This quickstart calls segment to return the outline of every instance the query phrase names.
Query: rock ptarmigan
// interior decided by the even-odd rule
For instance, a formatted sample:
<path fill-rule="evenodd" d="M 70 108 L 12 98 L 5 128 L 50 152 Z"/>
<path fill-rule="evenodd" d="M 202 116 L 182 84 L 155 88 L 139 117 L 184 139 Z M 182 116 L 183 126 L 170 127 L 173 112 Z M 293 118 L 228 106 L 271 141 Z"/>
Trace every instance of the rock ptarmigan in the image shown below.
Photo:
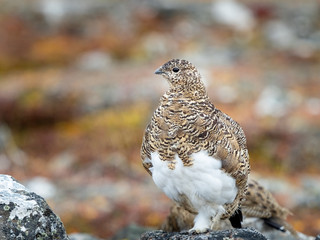
<path fill-rule="evenodd" d="M 249 159 L 244 132 L 237 122 L 216 108 L 209 100 L 199 72 L 194 65 L 185 60 L 173 59 L 161 66 L 155 73 L 163 76 L 169 83 L 169 90 L 161 97 L 159 106 L 155 111 L 150 122 L 146 128 L 141 149 L 142 164 L 152 177 L 156 185 L 170 198 L 190 212 L 196 214 L 193 228 L 189 231 L 201 233 L 211 229 L 215 229 L 214 225 L 218 220 L 229 218 L 233 227 L 241 228 L 242 215 L 239 206 L 246 193 L 248 175 L 250 170 Z"/>

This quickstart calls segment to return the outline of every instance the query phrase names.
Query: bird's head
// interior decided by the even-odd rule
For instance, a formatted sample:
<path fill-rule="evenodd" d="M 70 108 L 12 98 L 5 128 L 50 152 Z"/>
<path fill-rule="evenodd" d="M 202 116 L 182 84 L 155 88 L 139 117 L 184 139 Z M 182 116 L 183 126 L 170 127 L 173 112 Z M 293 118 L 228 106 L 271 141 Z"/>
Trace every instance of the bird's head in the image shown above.
<path fill-rule="evenodd" d="M 203 83 L 202 83 L 200 74 L 194 65 L 186 60 L 174 59 L 169 61 L 156 70 L 155 73 L 161 75 L 168 80 L 171 89 L 189 93 L 190 94 L 194 93 L 199 94 L 205 94 L 205 89 Z"/>

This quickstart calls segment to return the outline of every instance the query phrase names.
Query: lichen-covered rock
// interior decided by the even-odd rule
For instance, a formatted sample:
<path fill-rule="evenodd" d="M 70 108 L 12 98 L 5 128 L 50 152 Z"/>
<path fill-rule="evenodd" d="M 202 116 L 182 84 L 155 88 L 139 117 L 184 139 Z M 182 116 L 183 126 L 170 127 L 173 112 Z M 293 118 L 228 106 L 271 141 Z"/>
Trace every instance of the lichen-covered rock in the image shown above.
<path fill-rule="evenodd" d="M 141 240 L 161 240 L 165 239 L 176 240 L 267 240 L 267 238 L 257 231 L 253 229 L 247 228 L 241 229 L 234 229 L 219 231 L 210 231 L 206 233 L 198 234 L 189 233 L 188 231 L 176 232 L 171 233 L 160 230 L 155 231 L 147 232 L 141 235 Z"/>
<path fill-rule="evenodd" d="M 36 194 L 27 190 L 24 186 L 19 183 L 13 178 L 7 175 L 0 175 L 0 240 L 15 239 L 33 240 L 35 239 L 44 240 L 48 239 L 63 240 L 69 240 L 61 220 L 52 211 L 44 199 Z"/>

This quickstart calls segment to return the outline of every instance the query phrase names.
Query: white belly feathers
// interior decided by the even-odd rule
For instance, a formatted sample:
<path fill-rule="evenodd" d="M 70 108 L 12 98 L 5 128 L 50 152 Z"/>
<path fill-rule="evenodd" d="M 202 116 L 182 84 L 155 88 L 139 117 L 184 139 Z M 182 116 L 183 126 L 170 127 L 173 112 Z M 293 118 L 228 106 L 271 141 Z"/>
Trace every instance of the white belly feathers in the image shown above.
<path fill-rule="evenodd" d="M 196 210 L 200 209 L 204 204 L 213 203 L 219 205 L 233 202 L 237 194 L 237 188 L 235 183 L 235 179 L 226 174 L 221 168 L 221 161 L 209 156 L 206 151 L 201 151 L 190 156 L 193 158 L 193 165 L 189 166 L 184 166 L 180 158 L 176 154 L 176 162 L 175 169 L 168 169 L 168 161 L 162 161 L 157 152 L 151 153 L 151 161 L 153 165 L 151 169 L 153 180 L 158 187 L 163 190 L 166 195 L 173 200 L 178 201 L 181 194 L 186 195 Z"/>

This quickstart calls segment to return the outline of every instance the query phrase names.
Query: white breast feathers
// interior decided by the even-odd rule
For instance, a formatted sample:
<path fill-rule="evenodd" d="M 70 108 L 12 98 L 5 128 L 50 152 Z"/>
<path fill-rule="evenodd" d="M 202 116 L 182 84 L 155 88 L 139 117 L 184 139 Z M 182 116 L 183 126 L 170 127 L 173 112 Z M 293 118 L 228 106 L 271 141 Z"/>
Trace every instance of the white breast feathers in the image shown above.
<path fill-rule="evenodd" d="M 221 161 L 209 156 L 206 151 L 200 151 L 191 155 L 194 164 L 190 166 L 185 166 L 177 154 L 175 158 L 176 163 L 174 169 L 168 168 L 168 162 L 161 160 L 157 152 L 151 153 L 151 161 L 153 165 L 151 169 L 153 180 L 158 187 L 163 190 L 166 195 L 173 200 L 179 202 L 181 194 L 183 194 L 188 197 L 194 208 L 198 210 L 204 205 L 221 205 L 233 202 L 237 194 L 237 188 L 235 183 L 235 179 L 230 176 L 221 169 Z"/>

